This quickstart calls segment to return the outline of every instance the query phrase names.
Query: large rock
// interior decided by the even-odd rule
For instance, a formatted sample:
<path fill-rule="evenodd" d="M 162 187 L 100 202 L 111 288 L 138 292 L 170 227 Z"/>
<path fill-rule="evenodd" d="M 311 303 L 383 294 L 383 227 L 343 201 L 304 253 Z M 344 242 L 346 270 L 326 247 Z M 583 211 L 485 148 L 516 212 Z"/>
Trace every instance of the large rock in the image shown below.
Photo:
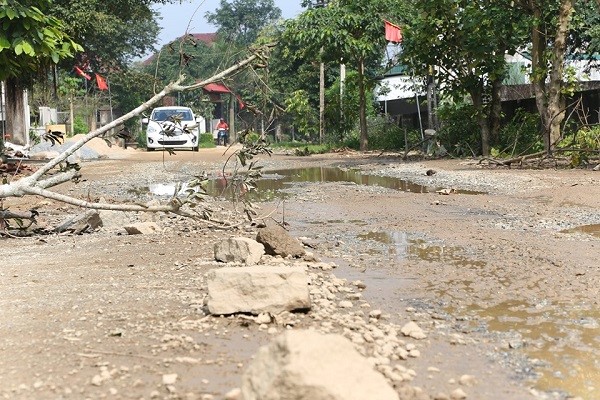
<path fill-rule="evenodd" d="M 303 267 L 251 266 L 242 268 L 228 267 L 210 270 L 207 274 L 208 297 L 207 304 L 210 313 L 220 315 L 224 314 L 243 313 L 259 314 L 265 312 L 276 314 L 285 311 L 301 310 L 310 308 L 310 300 L 308 286 L 308 275 Z"/>
<path fill-rule="evenodd" d="M 214 256 L 217 261 L 226 262 L 241 262 L 250 265 L 254 265 L 258 263 L 265 252 L 262 244 L 252 239 L 243 237 L 232 237 L 227 240 L 215 243 L 214 248 Z"/>
<path fill-rule="evenodd" d="M 155 233 L 160 232 L 159 226 L 155 223 L 150 221 L 146 221 L 128 225 L 126 225 L 123 227 L 129 235 L 144 234 L 151 234 Z"/>
<path fill-rule="evenodd" d="M 257 242 L 264 244 L 266 254 L 285 257 L 290 256 L 297 258 L 301 257 L 305 254 L 305 250 L 301 243 L 297 239 L 293 237 L 281 226 L 273 222 L 269 222 L 265 227 L 259 229 L 257 235 Z"/>
<path fill-rule="evenodd" d="M 96 210 L 88 210 L 88 211 L 70 218 L 63 222 L 54 230 L 59 233 L 68 232 L 77 234 L 81 234 L 87 232 L 91 232 L 102 226 L 103 226 L 103 222 L 98 211 Z"/>
<path fill-rule="evenodd" d="M 261 348 L 244 374 L 242 384 L 242 392 L 244 400 L 394 400 L 398 400 L 398 395 L 382 375 L 374 370 L 368 360 L 357 352 L 350 341 L 339 335 L 324 335 L 314 331 L 288 331 L 268 345 Z"/>

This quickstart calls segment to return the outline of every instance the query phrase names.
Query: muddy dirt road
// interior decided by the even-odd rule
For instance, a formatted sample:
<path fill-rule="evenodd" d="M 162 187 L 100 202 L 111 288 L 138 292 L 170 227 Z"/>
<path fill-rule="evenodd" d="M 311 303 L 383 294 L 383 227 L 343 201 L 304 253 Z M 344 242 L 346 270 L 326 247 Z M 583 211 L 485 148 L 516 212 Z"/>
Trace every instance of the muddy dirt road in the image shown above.
<path fill-rule="evenodd" d="M 336 264 L 335 277 L 365 282 L 363 309 L 380 309 L 389 323 L 415 322 L 426 331 L 428 339 L 411 344 L 419 351 L 402 363 L 410 374 L 414 398 L 448 399 L 459 387 L 469 399 L 600 399 L 600 206 L 600 173 L 587 170 L 513 170 L 486 168 L 465 160 L 403 162 L 398 156 L 351 152 L 307 157 L 276 154 L 261 161 L 266 173 L 260 190 L 271 193 L 259 204 L 259 213 L 287 223 L 291 234 L 308 239 L 318 259 Z M 0 399 L 139 399 L 144 398 L 223 399 L 230 390 L 239 386 L 242 372 L 257 349 L 285 327 L 266 330 L 231 317 L 212 317 L 204 314 L 205 272 L 219 265 L 212 259 L 213 244 L 233 233 L 191 224 L 180 217 L 104 214 L 105 227 L 95 233 L 80 235 L 49 235 L 0 240 Z M 167 199 L 159 191 L 204 170 L 218 180 L 224 158 L 222 149 L 180 152 L 173 156 L 129 150 L 106 150 L 107 159 L 83 163 L 84 182 L 60 186 L 60 192 L 88 199 L 147 201 L 152 197 Z M 38 208 L 40 225 L 54 226 L 75 209 L 39 198 L 6 200 L 3 206 L 15 209 Z M 147 235 L 127 235 L 121 228 L 124 223 L 155 220 L 163 232 Z M 299 315 L 294 326 L 324 329 L 325 324 L 308 315 Z M 246 223 L 233 234 L 253 237 L 256 228 Z M 214 198 L 209 204 L 229 214 L 230 204 Z M 359 308 L 340 312 L 362 314 Z"/>

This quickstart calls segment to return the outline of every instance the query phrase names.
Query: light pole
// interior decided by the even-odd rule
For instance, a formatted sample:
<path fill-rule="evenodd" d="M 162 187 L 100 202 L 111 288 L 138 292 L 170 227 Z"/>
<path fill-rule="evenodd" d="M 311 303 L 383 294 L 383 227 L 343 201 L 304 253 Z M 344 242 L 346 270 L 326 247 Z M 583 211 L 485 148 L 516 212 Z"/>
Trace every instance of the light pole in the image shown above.
<path fill-rule="evenodd" d="M 319 144 L 322 144 L 325 134 L 325 67 L 323 62 L 321 60 L 320 65 L 319 94 Z M 329 0 L 316 0 L 313 6 L 316 8 L 322 8 L 328 5 Z M 323 48 L 321 48 L 321 55 L 322 57 Z"/>

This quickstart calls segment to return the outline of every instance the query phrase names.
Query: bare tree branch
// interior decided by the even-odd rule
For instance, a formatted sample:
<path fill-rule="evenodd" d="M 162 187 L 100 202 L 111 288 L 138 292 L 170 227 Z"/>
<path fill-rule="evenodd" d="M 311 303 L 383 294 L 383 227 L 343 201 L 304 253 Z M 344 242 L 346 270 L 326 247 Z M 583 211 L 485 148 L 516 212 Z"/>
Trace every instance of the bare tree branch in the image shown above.
<path fill-rule="evenodd" d="M 57 185 L 68 182 L 72 180 L 81 176 L 80 171 L 73 169 L 54 175 L 47 179 L 38 181 L 36 184 L 37 187 L 46 188 L 57 186 Z"/>

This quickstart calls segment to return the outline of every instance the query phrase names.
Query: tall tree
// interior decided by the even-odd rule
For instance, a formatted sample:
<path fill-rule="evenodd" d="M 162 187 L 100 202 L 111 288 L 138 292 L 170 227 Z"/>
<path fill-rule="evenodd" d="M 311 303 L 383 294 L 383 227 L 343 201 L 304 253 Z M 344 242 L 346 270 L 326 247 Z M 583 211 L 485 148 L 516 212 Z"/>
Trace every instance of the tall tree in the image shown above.
<path fill-rule="evenodd" d="M 383 18 L 397 20 L 402 13 L 402 3 L 394 0 L 373 0 L 368 2 L 357 0 L 336 0 L 330 2 L 328 6 L 309 9 L 300 15 L 297 19 L 289 21 L 286 31 L 287 40 L 297 42 L 307 54 L 311 54 L 315 60 L 330 62 L 343 63 L 356 70 L 360 109 L 360 150 L 366 150 L 368 146 L 367 113 L 368 94 L 375 84 L 375 75 L 369 76 L 367 72 L 369 67 L 380 66 L 384 57 L 386 45 Z"/>
<path fill-rule="evenodd" d="M 427 76 L 432 68 L 436 71 L 435 77 L 448 95 L 459 101 L 467 94 L 475 109 L 481 134 L 481 150 L 484 155 L 490 155 L 490 141 L 498 135 L 501 115 L 500 100 L 500 89 L 506 73 L 505 53 L 515 53 L 517 47 L 523 43 L 526 31 L 523 18 L 512 11 L 509 0 L 419 0 L 412 2 L 411 16 L 408 20 L 404 37 L 402 58 L 403 62 L 411 67 L 417 75 Z"/>
<path fill-rule="evenodd" d="M 230 1 L 224 0 L 220 0 L 220 5 L 214 13 L 206 12 L 206 19 L 218 27 L 218 32 L 223 38 L 229 42 L 233 42 L 240 46 L 247 46 L 253 43 L 256 39 L 262 28 L 277 21 L 281 16 L 281 10 L 275 6 L 274 0 L 236 0 Z"/>
<path fill-rule="evenodd" d="M 571 32 L 571 21 L 574 10 L 574 0 L 521 0 L 519 4 L 522 12 L 526 13 L 530 18 L 530 35 L 532 66 L 531 77 L 535 95 L 537 108 L 542 120 L 545 149 L 549 154 L 561 138 L 561 126 L 566 116 L 565 101 L 565 92 L 566 83 L 564 76 L 568 39 Z"/>
<path fill-rule="evenodd" d="M 6 132 L 12 135 L 12 141 L 16 144 L 26 145 L 27 135 L 25 127 L 25 119 L 23 91 L 30 86 L 37 73 L 44 70 L 51 64 L 73 56 L 75 52 L 83 49 L 66 34 L 64 24 L 58 19 L 48 14 L 51 4 L 49 0 L 34 0 L 20 1 L 0 0 L 0 23 L 3 28 L 0 32 L 0 80 L 6 80 L 6 101 L 7 105 L 6 120 Z"/>
<path fill-rule="evenodd" d="M 159 30 L 156 13 L 151 6 L 158 3 L 168 3 L 168 0 L 54 0 L 51 10 L 53 15 L 65 21 L 67 32 L 74 40 L 83 45 L 85 51 L 78 55 L 76 62 L 84 66 L 88 66 L 94 70 L 105 70 L 126 66 L 133 58 L 142 56 L 154 48 Z"/>

